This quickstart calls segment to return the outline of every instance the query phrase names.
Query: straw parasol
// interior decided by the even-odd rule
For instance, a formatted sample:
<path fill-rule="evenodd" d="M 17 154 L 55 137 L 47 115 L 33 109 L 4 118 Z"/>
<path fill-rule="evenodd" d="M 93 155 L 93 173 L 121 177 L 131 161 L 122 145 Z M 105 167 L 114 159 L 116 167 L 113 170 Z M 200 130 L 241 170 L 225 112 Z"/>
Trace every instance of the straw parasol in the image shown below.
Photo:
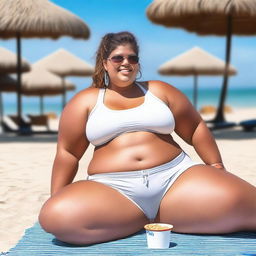
<path fill-rule="evenodd" d="M 66 99 L 65 80 L 63 79 L 67 76 L 90 76 L 92 75 L 94 71 L 94 67 L 66 50 L 62 49 L 58 49 L 58 50 L 36 62 L 34 65 L 35 66 L 41 67 L 61 77 L 63 82 L 63 108 L 67 100 Z"/>
<path fill-rule="evenodd" d="M 193 75 L 194 79 L 194 85 L 193 102 L 196 109 L 197 107 L 197 92 L 198 84 L 197 86 L 198 75 L 209 75 L 214 76 L 219 75 L 223 75 L 225 70 L 225 62 L 209 53 L 198 47 L 193 47 L 193 48 L 170 60 L 166 62 L 160 66 L 158 72 L 163 75 L 173 75 L 186 76 Z M 229 65 L 228 71 L 228 75 L 234 75 L 237 73 L 234 67 Z"/>
<path fill-rule="evenodd" d="M 17 55 L 12 52 L 2 47 L 0 47 L 0 74 L 13 73 L 17 72 Z M 28 62 L 26 60 L 22 59 L 21 62 L 21 72 L 25 72 L 30 70 L 30 66 Z"/>
<path fill-rule="evenodd" d="M 22 94 L 29 96 L 40 96 L 40 112 L 43 113 L 43 96 L 46 96 L 62 94 L 63 90 L 63 83 L 62 79 L 58 76 L 40 67 L 33 65 L 32 66 L 31 71 L 24 74 L 22 74 Z M 75 89 L 75 85 L 69 81 L 65 81 L 65 89 L 68 90 L 73 90 Z"/>
<path fill-rule="evenodd" d="M 17 99 L 18 103 L 18 116 L 21 117 L 21 76 L 20 72 L 21 54 L 21 38 L 44 37 L 48 37 L 56 39 L 62 36 L 70 36 L 74 38 L 79 38 L 88 39 L 90 34 L 88 26 L 79 18 L 70 12 L 54 4 L 47 0 L 0 0 L 0 37 L 5 39 L 12 38 L 17 38 L 17 56 L 18 70 L 17 74 L 18 88 L 18 95 Z"/>
<path fill-rule="evenodd" d="M 241 35 L 256 35 L 256 0 L 224 0 L 220 1 L 204 0 L 186 0 L 182 1 L 172 0 L 154 0 L 152 4 L 147 9 L 147 15 L 149 19 L 155 23 L 170 27 L 181 27 L 191 32 L 195 32 L 201 35 L 213 35 L 226 36 L 226 58 L 225 56 L 226 64 L 225 69 L 226 71 L 223 78 L 223 84 L 217 114 L 213 122 L 221 122 L 225 121 L 223 111 L 228 85 L 228 74 L 227 70 L 230 62 L 231 40 L 232 34 Z"/>

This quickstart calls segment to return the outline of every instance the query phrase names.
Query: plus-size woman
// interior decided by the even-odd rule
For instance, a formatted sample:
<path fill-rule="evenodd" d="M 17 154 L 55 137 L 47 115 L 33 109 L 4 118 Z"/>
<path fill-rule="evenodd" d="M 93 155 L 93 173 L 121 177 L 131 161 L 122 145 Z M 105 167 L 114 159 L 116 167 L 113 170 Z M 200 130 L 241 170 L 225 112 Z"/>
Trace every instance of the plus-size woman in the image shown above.
<path fill-rule="evenodd" d="M 76 244 L 89 244 L 121 238 L 137 232 L 150 222 L 161 222 L 173 224 L 175 232 L 190 233 L 225 233 L 246 230 L 256 230 L 256 190 L 254 186 L 225 170 L 220 154 L 214 139 L 204 122 L 185 96 L 173 86 L 160 81 L 137 82 L 136 78 L 140 71 L 138 46 L 135 38 L 130 32 L 108 33 L 103 37 L 97 52 L 95 69 L 92 86 L 76 94 L 65 108 L 61 116 L 57 149 L 52 173 L 51 196 L 44 205 L 40 213 L 39 220 L 43 228 L 63 241 Z M 76 174 L 80 160 L 91 142 L 96 147 L 89 165 L 87 180 L 72 182 Z M 172 137 L 173 131 L 187 143 L 192 145 L 205 164 L 194 163 Z"/>

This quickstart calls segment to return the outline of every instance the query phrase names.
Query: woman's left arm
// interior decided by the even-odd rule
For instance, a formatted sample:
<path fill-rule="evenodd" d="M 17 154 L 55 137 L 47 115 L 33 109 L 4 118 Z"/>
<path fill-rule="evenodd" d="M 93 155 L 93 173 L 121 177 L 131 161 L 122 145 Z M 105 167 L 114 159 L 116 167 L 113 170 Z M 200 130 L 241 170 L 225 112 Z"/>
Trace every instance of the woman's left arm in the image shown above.
<path fill-rule="evenodd" d="M 211 132 L 199 114 L 184 94 L 172 86 L 168 86 L 166 89 L 166 93 L 168 100 L 170 108 L 174 116 L 175 120 L 175 132 L 185 141 L 189 144 L 192 145 L 199 156 L 205 164 L 214 166 L 216 168 L 224 168 L 222 161 L 221 155 L 215 140 Z"/>
<path fill-rule="evenodd" d="M 203 120 L 200 120 L 191 135 L 191 143 L 198 154 L 203 161 L 207 164 L 213 166 L 213 167 L 222 169 L 224 167 L 219 149 L 214 138 Z"/>

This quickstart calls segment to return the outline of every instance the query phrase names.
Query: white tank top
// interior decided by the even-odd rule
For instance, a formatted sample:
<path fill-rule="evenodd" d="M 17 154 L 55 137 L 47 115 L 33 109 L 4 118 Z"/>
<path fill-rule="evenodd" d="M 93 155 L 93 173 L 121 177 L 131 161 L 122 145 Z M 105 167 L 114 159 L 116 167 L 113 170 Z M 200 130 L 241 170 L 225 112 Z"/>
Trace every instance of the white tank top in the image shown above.
<path fill-rule="evenodd" d="M 88 139 L 93 145 L 98 146 L 106 143 L 118 136 L 126 132 L 145 131 L 162 134 L 171 134 L 175 127 L 175 121 L 172 113 L 168 106 L 160 99 L 144 88 L 144 87 L 137 83 L 137 84 L 145 94 L 144 101 L 142 104 L 136 107 L 122 110 L 113 110 L 104 105 L 105 88 L 100 88 L 96 104 L 89 115 L 86 127 L 86 135 Z"/>

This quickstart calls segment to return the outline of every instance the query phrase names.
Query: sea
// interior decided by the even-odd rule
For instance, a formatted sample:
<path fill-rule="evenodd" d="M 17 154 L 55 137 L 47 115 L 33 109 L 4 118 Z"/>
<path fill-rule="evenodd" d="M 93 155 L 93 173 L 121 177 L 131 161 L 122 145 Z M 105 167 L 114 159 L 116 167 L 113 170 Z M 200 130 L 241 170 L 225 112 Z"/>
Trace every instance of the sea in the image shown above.
<path fill-rule="evenodd" d="M 233 88 L 228 90 L 226 99 L 225 104 L 233 108 L 250 107 L 256 107 L 256 86 L 254 87 L 245 87 Z M 197 109 L 200 110 L 200 108 L 207 105 L 218 107 L 221 90 L 217 88 L 203 88 L 198 90 L 198 94 Z M 57 96 L 55 97 L 44 97 L 43 102 L 44 110 L 43 108 L 44 113 L 54 113 L 58 116 L 60 116 L 62 109 L 62 96 Z M 40 114 L 40 101 L 39 97 L 28 97 L 22 96 L 22 114 Z M 5 115 L 17 113 L 17 97 L 15 94 L 11 94 L 3 93 L 3 111 Z M 185 88 L 186 89 L 180 89 L 189 99 L 193 103 L 193 90 Z M 67 95 L 67 101 L 71 99 L 75 92 L 69 92 Z"/>

